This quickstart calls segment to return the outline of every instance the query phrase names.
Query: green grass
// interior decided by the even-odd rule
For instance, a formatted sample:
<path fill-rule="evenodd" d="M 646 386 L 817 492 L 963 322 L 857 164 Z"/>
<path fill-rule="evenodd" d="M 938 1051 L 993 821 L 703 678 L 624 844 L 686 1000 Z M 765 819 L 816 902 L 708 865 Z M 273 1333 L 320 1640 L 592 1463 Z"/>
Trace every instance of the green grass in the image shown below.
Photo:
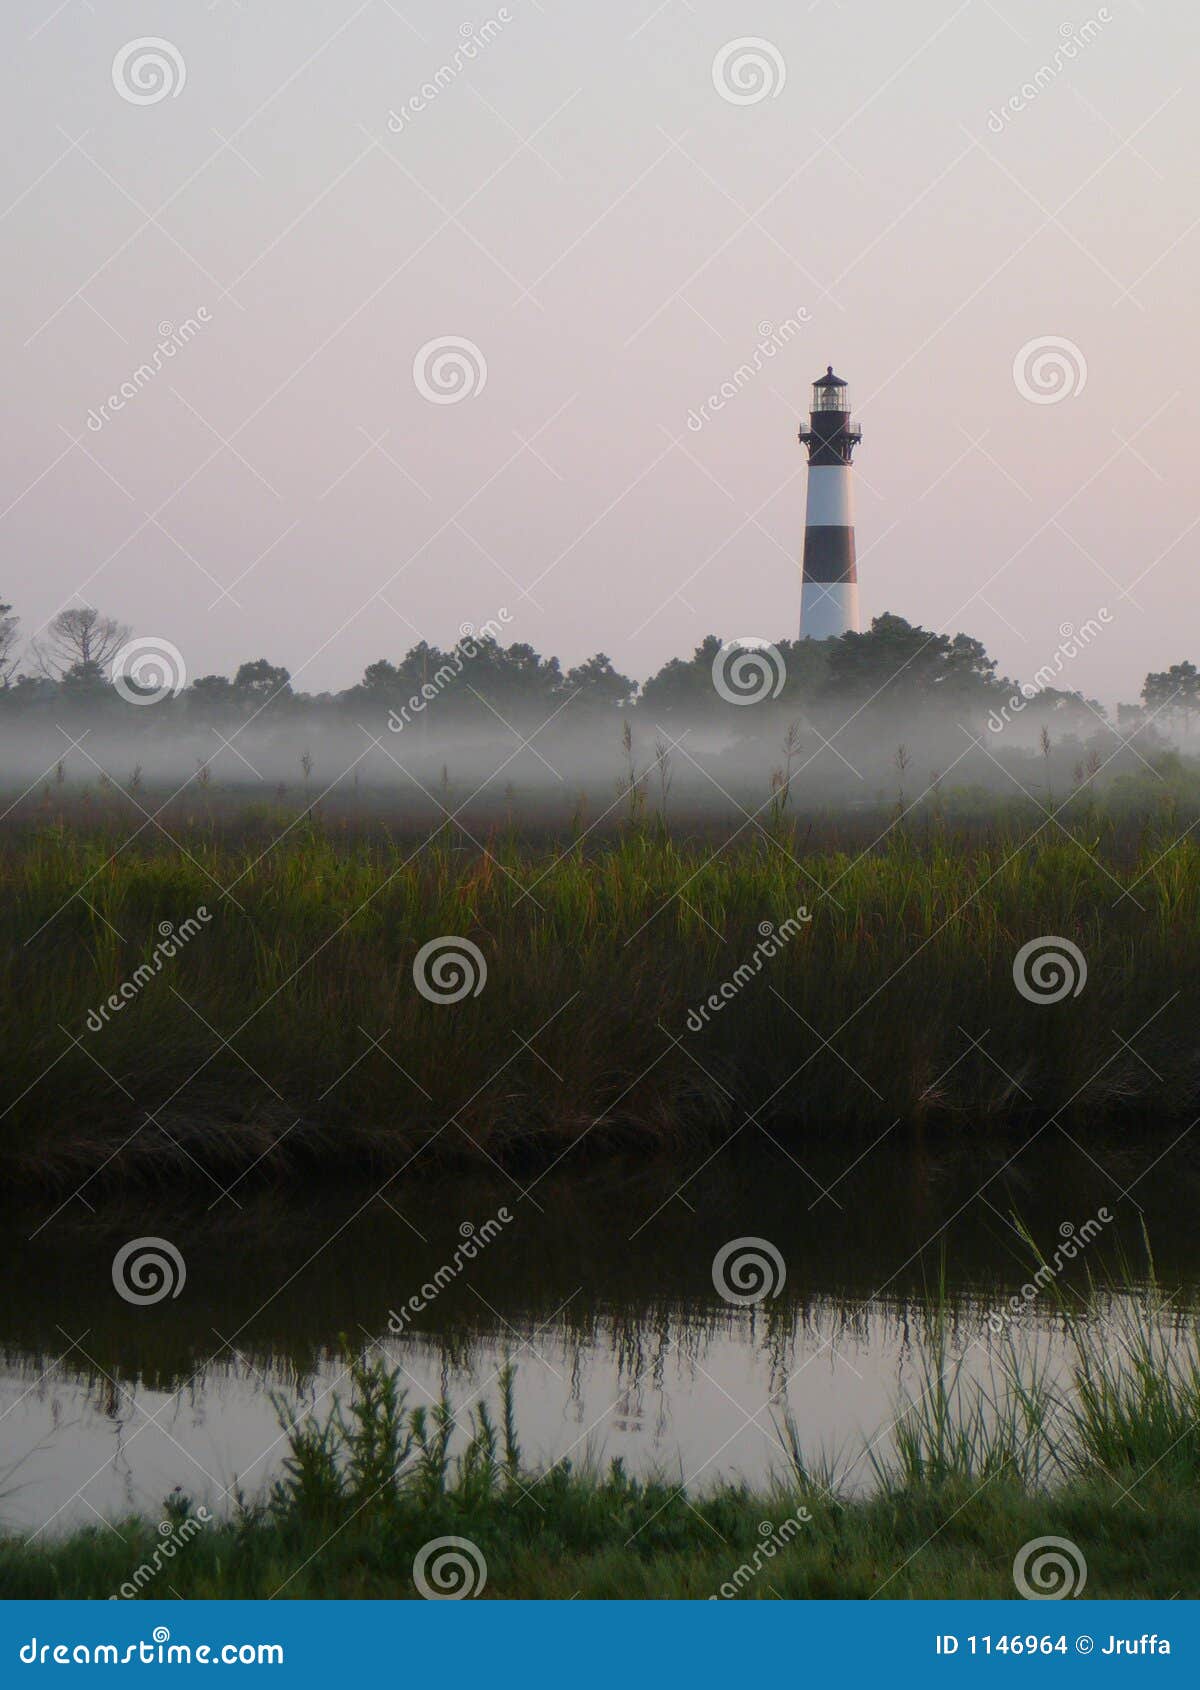
<path fill-rule="evenodd" d="M 466 1536 L 482 1550 L 488 1568 L 483 1598 L 708 1598 L 728 1586 L 744 1599 L 1015 1598 L 1012 1563 L 1022 1545 L 1043 1536 L 1064 1537 L 1084 1549 L 1088 1597 L 1200 1597 L 1200 1514 L 1196 1495 L 1150 1483 L 1133 1504 L 1108 1483 L 1080 1483 L 1048 1500 L 1029 1496 L 1016 1485 L 1000 1482 L 980 1493 L 964 1484 L 847 1505 L 727 1489 L 685 1505 L 667 1486 L 569 1478 L 538 1493 L 542 1505 L 499 1497 L 465 1512 L 451 1504 L 359 1518 L 338 1532 L 266 1521 L 206 1526 L 139 1590 L 146 1599 L 197 1598 L 416 1598 L 412 1564 L 424 1544 L 439 1536 Z M 0 1544 L 0 1599 L 105 1598 L 118 1595 L 163 1542 L 152 1522 L 121 1520 L 115 1533 L 97 1524 L 58 1544 Z M 770 1558 L 761 1555 L 764 1522 L 778 1527 L 804 1505 L 812 1518 Z M 736 1582 L 741 1566 L 757 1576 Z"/>
<path fill-rule="evenodd" d="M 129 1518 L 57 1539 L 0 1539 L 0 1597 L 416 1597 L 418 1557 L 432 1539 L 466 1538 L 473 1567 L 485 1562 L 487 1597 L 1012 1598 L 1014 1559 L 1033 1539 L 1067 1538 L 1086 1564 L 1088 1597 L 1200 1597 L 1200 1386 L 1194 1321 L 1171 1325 L 1167 1301 L 1151 1289 L 1116 1324 L 1098 1325 L 1099 1293 L 1078 1313 L 1064 1312 L 1075 1354 L 1070 1377 L 1052 1385 L 1013 1350 L 1001 1351 L 991 1379 L 970 1384 L 936 1344 L 918 1388 L 898 1405 L 898 1435 L 890 1454 L 871 1453 L 875 1483 L 870 1495 L 851 1494 L 833 1473 L 815 1474 L 796 1456 L 758 1493 L 730 1484 L 688 1493 L 681 1484 L 564 1460 L 540 1471 L 526 1466 L 514 1422 L 511 1372 L 501 1374 L 496 1413 L 482 1403 L 457 1420 L 448 1403 L 409 1409 L 398 1376 L 383 1361 L 348 1357 L 349 1396 L 321 1420 L 277 1404 L 288 1450 L 279 1477 L 265 1497 L 239 1501 L 232 1519 L 205 1522 L 188 1498 L 170 1498 L 161 1524 Z M 1143 1368 L 1161 1341 L 1171 1345 L 1165 1372 Z M 177 1549 L 163 1560 L 164 1531 Z"/>
<path fill-rule="evenodd" d="M 666 1153 L 720 1140 L 753 1109 L 784 1138 L 853 1127 L 874 1134 L 897 1120 L 969 1131 L 981 1124 L 1191 1119 L 1200 1085 L 1200 844 L 1175 841 L 1177 818 L 1129 820 L 1085 805 L 1065 823 L 998 820 L 957 831 L 934 816 L 915 826 L 880 818 L 880 843 L 843 850 L 835 823 L 688 835 L 645 820 L 604 838 L 523 839 L 509 830 L 458 845 L 448 830 L 429 839 L 250 813 L 211 822 L 193 808 L 137 835 L 116 815 L 26 822 L 0 837 L 0 1009 L 7 1029 L 0 1167 L 9 1183 L 72 1187 L 113 1157 L 103 1177 L 161 1183 L 255 1169 L 255 1177 L 399 1167 L 428 1143 L 421 1165 L 470 1159 L 543 1164 L 586 1141 L 585 1154 L 628 1145 Z M 1083 949 L 1089 972 L 1084 994 L 1050 1006 L 1024 1001 L 1012 984 L 1013 956 L 1029 938 L 1061 934 Z M 487 961 L 485 989 L 453 1005 L 430 1003 L 413 986 L 418 947 L 444 934 L 469 938 Z M 87 1020 L 152 957 L 164 923 L 178 929 L 203 906 L 210 917 L 99 1030 Z M 777 928 L 803 905 L 812 918 L 694 1031 L 688 1018 L 755 956 L 766 922 Z"/>

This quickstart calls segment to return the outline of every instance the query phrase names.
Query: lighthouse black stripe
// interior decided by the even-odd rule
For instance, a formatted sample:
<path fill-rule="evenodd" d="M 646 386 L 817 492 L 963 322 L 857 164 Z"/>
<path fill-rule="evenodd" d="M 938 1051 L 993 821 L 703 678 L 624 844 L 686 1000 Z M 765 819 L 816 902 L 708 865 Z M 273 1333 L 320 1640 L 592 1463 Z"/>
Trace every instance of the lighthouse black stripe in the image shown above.
<path fill-rule="evenodd" d="M 803 580 L 819 583 L 856 582 L 856 561 L 855 530 L 851 527 L 818 526 L 806 528 L 803 565 Z"/>
<path fill-rule="evenodd" d="M 809 445 L 809 464 L 814 467 L 847 466 L 851 464 L 853 447 L 858 443 L 856 438 L 844 438 L 831 441 L 818 441 L 814 439 Z"/>

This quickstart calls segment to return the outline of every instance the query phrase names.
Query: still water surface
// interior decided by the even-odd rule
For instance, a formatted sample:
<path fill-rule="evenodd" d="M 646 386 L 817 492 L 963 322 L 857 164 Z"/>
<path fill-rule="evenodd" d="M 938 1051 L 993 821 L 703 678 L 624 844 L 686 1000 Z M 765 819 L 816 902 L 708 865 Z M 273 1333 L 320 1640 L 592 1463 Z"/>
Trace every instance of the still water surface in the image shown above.
<path fill-rule="evenodd" d="M 837 1457 L 855 1486 L 872 1482 L 867 1442 L 883 1457 L 900 1392 L 919 1388 L 940 1277 L 955 1351 L 982 1377 L 999 1357 L 988 1318 L 1032 1276 L 1033 1264 L 1009 1220 L 1019 1214 L 1047 1253 L 1105 1209 L 1112 1217 L 1066 1277 L 1080 1288 L 1084 1270 L 1144 1277 L 1143 1221 L 1153 1239 L 1158 1276 L 1194 1308 L 1200 1283 L 1200 1236 L 1193 1225 L 1200 1173 L 1180 1148 L 1156 1163 L 1168 1141 L 1136 1138 L 1081 1150 L 1052 1131 L 1012 1160 L 1012 1146 L 975 1137 L 933 1154 L 909 1143 L 878 1146 L 848 1171 L 859 1148 L 805 1153 L 803 1171 L 785 1154 L 721 1155 L 682 1184 L 688 1169 L 623 1163 L 581 1176 L 551 1173 L 526 1194 L 503 1176 L 329 1190 L 316 1199 L 276 1193 L 217 1197 L 212 1209 L 148 1202 L 87 1212 L 76 1202 L 48 1221 L 55 1204 L 6 1216 L 0 1263 L 0 1526 L 52 1531 L 134 1510 L 155 1518 L 174 1487 L 225 1511 L 234 1486 L 253 1496 L 271 1482 L 283 1455 L 275 1399 L 328 1411 L 333 1390 L 345 1390 L 341 1342 L 379 1346 L 403 1372 L 412 1406 L 447 1393 L 456 1409 L 496 1396 L 496 1371 L 513 1358 L 523 1453 L 533 1462 L 622 1458 L 635 1471 L 659 1470 L 699 1487 L 725 1477 L 760 1480 L 786 1462 L 778 1427 L 789 1412 L 811 1458 Z M 129 1238 L 166 1236 L 187 1262 L 180 1296 L 141 1308 L 122 1301 L 112 1284 L 112 1256 Z M 713 1286 L 713 1256 L 741 1236 L 769 1240 L 787 1267 L 781 1290 L 756 1306 L 733 1306 Z M 453 1259 L 467 1222 L 478 1231 L 504 1207 L 512 1218 L 409 1322 L 388 1319 Z M 1039 1298 L 1015 1325 L 1019 1343 L 1060 1368 L 1066 1345 L 1052 1302 Z"/>

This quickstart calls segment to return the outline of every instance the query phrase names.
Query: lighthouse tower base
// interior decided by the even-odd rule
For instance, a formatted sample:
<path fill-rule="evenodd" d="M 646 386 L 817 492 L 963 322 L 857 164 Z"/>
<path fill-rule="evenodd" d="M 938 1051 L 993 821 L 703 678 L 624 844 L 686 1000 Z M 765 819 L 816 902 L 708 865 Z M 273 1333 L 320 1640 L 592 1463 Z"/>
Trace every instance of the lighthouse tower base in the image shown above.
<path fill-rule="evenodd" d="M 857 581 L 819 582 L 805 579 L 802 586 L 800 638 L 824 639 L 860 631 L 860 623 Z"/>

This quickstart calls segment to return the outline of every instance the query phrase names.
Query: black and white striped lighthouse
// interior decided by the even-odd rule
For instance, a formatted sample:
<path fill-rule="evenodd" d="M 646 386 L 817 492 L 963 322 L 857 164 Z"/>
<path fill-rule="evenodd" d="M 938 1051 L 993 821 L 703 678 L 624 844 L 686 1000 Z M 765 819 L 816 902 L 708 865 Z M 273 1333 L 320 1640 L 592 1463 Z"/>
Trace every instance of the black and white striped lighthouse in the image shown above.
<path fill-rule="evenodd" d="M 859 631 L 859 617 L 851 457 L 862 433 L 851 421 L 847 384 L 829 368 L 813 385 L 810 426 L 799 430 L 799 439 L 808 449 L 809 469 L 801 603 L 801 638 L 822 639 Z"/>

